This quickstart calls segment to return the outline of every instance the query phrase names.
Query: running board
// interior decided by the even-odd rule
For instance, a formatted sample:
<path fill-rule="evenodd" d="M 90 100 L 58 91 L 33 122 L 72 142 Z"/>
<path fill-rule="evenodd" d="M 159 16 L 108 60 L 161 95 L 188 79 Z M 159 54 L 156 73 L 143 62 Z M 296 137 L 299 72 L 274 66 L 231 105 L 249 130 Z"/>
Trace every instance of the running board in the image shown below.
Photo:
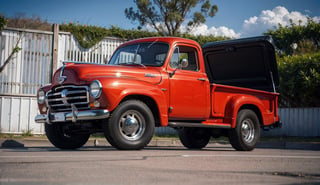
<path fill-rule="evenodd" d="M 183 122 L 169 122 L 168 125 L 170 127 L 176 128 L 179 127 L 187 127 L 204 128 L 222 128 L 227 129 L 231 128 L 231 125 L 227 124 L 207 124 L 199 123 Z"/>

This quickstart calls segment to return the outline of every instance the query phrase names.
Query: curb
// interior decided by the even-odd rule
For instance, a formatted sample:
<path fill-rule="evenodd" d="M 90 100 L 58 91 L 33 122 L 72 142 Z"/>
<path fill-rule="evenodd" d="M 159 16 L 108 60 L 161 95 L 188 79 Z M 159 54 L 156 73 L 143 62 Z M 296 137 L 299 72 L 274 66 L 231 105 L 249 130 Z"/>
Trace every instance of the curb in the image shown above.
<path fill-rule="evenodd" d="M 256 148 L 265 149 L 285 149 L 308 150 L 320 150 L 320 142 L 282 142 L 284 141 L 276 142 L 272 142 L 262 141 L 257 144 Z M 2 138 L 4 139 L 0 139 L 0 144 L 1 144 L 0 148 L 17 148 L 40 147 L 55 147 L 46 139 L 8 139 Z M 179 139 L 174 138 L 170 139 L 166 138 L 162 139 L 157 137 L 156 139 L 152 139 L 148 146 L 149 147 L 183 147 Z M 104 147 L 111 146 L 104 138 L 100 138 L 96 139 L 90 138 L 84 146 L 87 147 Z M 210 142 L 207 147 L 228 147 L 232 148 L 229 142 L 224 141 L 218 142 Z"/>

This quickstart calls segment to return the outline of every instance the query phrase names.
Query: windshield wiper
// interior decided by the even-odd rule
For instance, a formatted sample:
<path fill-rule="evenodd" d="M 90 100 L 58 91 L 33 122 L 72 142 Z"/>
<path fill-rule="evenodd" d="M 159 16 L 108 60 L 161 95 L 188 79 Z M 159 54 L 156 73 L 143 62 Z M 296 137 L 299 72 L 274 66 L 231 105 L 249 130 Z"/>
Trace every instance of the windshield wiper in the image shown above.
<path fill-rule="evenodd" d="M 117 65 L 139 65 L 145 68 L 147 67 L 144 65 L 144 64 L 132 62 L 128 62 L 126 63 L 120 63 Z"/>
<path fill-rule="evenodd" d="M 137 63 L 133 62 L 132 64 L 139 65 L 145 68 L 147 67 L 145 65 L 141 63 Z"/>

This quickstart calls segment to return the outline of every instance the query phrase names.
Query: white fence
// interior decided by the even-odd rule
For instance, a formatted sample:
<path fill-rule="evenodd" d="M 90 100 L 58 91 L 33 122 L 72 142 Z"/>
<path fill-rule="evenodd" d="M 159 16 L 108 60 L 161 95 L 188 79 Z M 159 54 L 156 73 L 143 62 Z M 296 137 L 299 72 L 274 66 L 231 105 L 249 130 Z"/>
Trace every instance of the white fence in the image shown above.
<path fill-rule="evenodd" d="M 280 108 L 279 111 L 280 118 L 283 124 L 282 128 L 278 129 L 274 129 L 262 133 L 263 136 L 281 136 L 310 137 L 320 137 L 320 108 Z"/>
<path fill-rule="evenodd" d="M 44 125 L 35 123 L 34 118 L 38 112 L 37 107 L 37 101 L 35 97 L 18 97 L 4 96 L 0 96 L 0 133 L 8 133 L 19 134 L 30 131 L 35 134 L 44 134 Z"/>
<path fill-rule="evenodd" d="M 76 39 L 71 33 L 65 32 L 60 32 L 59 34 L 59 38 L 58 67 L 62 66 L 62 61 L 79 61 L 91 63 L 97 63 L 102 64 L 107 62 L 110 58 L 114 51 L 119 45 L 123 43 L 123 40 L 121 39 L 116 38 L 108 37 L 105 38 L 94 46 L 88 49 L 82 48 L 79 44 Z"/>
<path fill-rule="evenodd" d="M 78 42 L 72 34 L 67 32 L 58 32 L 57 43 L 54 43 L 54 32 L 31 30 L 7 28 L 2 31 L 0 35 L 0 66 L 2 66 L 10 54 L 13 48 L 17 45 L 21 49 L 12 59 L 0 74 L 0 133 L 21 133 L 31 131 L 35 134 L 44 134 L 43 125 L 34 123 L 34 118 L 38 112 L 36 98 L 37 89 L 41 86 L 51 82 L 51 77 L 53 72 L 62 65 L 62 61 L 78 61 L 94 63 L 104 63 L 108 61 L 116 48 L 125 41 L 122 39 L 107 37 L 89 49 L 82 48 Z M 53 49 L 57 47 L 57 62 L 53 58 Z M 53 69 L 54 61 L 57 68 Z"/>
<path fill-rule="evenodd" d="M 11 52 L 18 42 L 18 45 L 21 49 L 12 59 L 0 74 L 0 94 L 15 95 L 35 95 L 37 91 L 41 84 L 47 84 L 50 80 L 52 57 L 52 33 L 48 32 L 41 32 L 29 30 L 23 30 L 13 29 L 11 30 L 3 30 L 0 36 L 0 65 L 2 65 L 9 56 Z M 19 40 L 20 36 L 22 38 Z"/>
<path fill-rule="evenodd" d="M 0 95 L 24 95 L 35 96 L 39 87 L 48 83 L 51 81 L 51 77 L 53 72 L 62 65 L 62 61 L 77 61 L 95 63 L 104 63 L 109 60 L 113 52 L 118 46 L 124 42 L 122 39 L 107 37 L 91 48 L 87 49 L 81 47 L 78 42 L 72 34 L 67 32 L 59 32 L 59 36 L 57 45 L 58 53 L 56 69 L 52 70 L 53 64 L 53 36 L 53 32 L 16 29 L 6 29 L 1 32 L 0 39 L 0 67 L 9 56 L 12 50 L 18 42 L 18 46 L 22 49 L 13 58 L 0 75 Z"/>

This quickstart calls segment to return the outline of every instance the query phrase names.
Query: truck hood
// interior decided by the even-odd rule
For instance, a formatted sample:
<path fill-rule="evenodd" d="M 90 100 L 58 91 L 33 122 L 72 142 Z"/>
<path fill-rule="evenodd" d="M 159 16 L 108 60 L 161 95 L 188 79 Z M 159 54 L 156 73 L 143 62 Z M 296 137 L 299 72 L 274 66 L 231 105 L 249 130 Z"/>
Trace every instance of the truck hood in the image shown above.
<path fill-rule="evenodd" d="M 125 78 L 138 80 L 153 84 L 157 84 L 161 82 L 162 77 L 160 71 L 154 68 L 150 68 L 136 65 L 132 66 L 108 65 L 95 64 L 75 63 L 68 63 L 67 65 L 62 67 L 55 72 L 52 83 L 53 85 L 66 84 L 78 84 L 78 85 L 86 83 L 86 81 L 95 79 L 104 78 L 111 78 L 109 77 L 118 78 Z M 65 78 L 61 84 L 63 78 Z"/>
<path fill-rule="evenodd" d="M 272 38 L 268 36 L 263 36 L 261 37 L 257 37 L 224 41 L 208 43 L 203 46 L 203 52 L 206 70 L 211 83 L 214 83 L 228 85 L 243 87 L 273 92 L 279 87 L 279 79 L 275 54 L 275 47 L 274 49 Z"/>

